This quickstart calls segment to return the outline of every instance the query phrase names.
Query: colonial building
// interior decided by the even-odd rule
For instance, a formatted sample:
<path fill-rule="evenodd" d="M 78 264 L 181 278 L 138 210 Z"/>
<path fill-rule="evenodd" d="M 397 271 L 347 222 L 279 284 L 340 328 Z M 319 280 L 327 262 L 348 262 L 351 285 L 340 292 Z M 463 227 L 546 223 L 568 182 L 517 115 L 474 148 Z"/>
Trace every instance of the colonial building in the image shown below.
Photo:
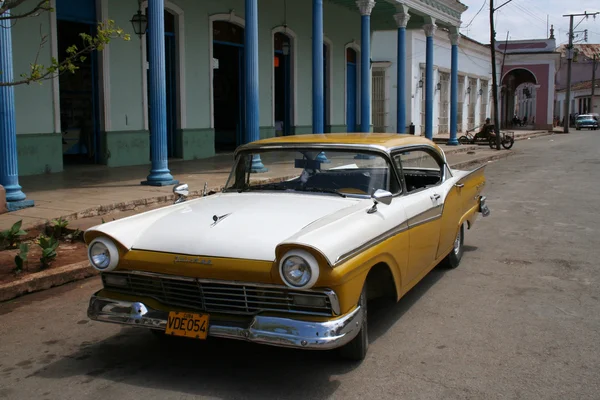
<path fill-rule="evenodd" d="M 371 35 L 374 31 L 394 29 L 404 38 L 406 28 L 425 27 L 428 39 L 406 45 L 403 39 L 398 59 L 403 61 L 408 53 L 427 53 L 427 67 L 423 78 L 428 104 L 432 104 L 435 92 L 433 58 L 435 29 L 450 30 L 456 43 L 462 14 L 467 7 L 455 0 L 213 0 L 50 0 L 55 12 L 45 13 L 12 24 L 8 19 L 0 20 L 0 81 L 8 81 L 28 70 L 40 44 L 39 32 L 47 36 L 48 44 L 40 50 L 38 62 L 48 64 L 52 57 L 62 59 L 68 46 L 80 42 L 79 32 L 93 32 L 98 22 L 110 19 L 132 34 L 131 41 L 113 40 L 104 51 L 91 54 L 75 74 L 64 74 L 42 85 L 0 86 L 0 184 L 5 186 L 9 208 L 29 206 L 17 176 L 58 172 L 80 164 L 102 164 L 112 167 L 149 164 L 149 176 L 139 178 L 146 185 L 168 185 L 174 183 L 168 165 L 170 159 L 192 160 L 230 151 L 240 144 L 265 137 L 313 132 L 371 131 Z M 139 11 L 148 17 L 148 29 L 139 36 L 133 34 L 130 20 Z M 432 107 L 428 109 L 426 133 L 431 134 L 433 117 Z M 401 62 L 397 71 L 402 77 L 407 73 Z M 261 161 L 256 159 L 256 170 L 261 171 Z M 453 60 L 457 60 L 457 48 L 453 47 Z M 399 104 L 398 116 L 406 110 Z M 403 132 L 406 125 L 403 121 L 398 131 Z"/>
<path fill-rule="evenodd" d="M 492 86 L 492 68 L 489 45 L 485 45 L 464 36 L 459 39 L 453 31 L 438 29 L 433 34 L 434 45 L 433 56 L 433 95 L 431 99 L 431 123 L 433 134 L 445 135 L 451 133 L 450 124 L 452 107 L 456 105 L 456 121 L 454 125 L 457 133 L 463 133 L 467 130 L 471 130 L 483 124 L 486 118 L 492 118 L 493 113 Z M 411 29 L 406 32 L 407 53 L 406 62 L 406 73 L 398 84 L 397 63 L 397 51 L 398 35 L 392 31 L 383 31 L 375 32 L 373 38 L 373 58 L 374 62 L 373 79 L 373 121 L 375 128 L 389 132 L 398 132 L 398 119 L 395 110 L 406 107 L 405 131 L 413 123 L 416 134 L 426 134 L 427 115 L 426 75 L 427 62 L 426 52 L 422 50 L 426 41 L 428 32 L 423 29 Z M 451 93 L 451 80 L 453 72 L 456 72 L 457 84 L 456 100 L 453 105 Z M 453 45 L 457 46 L 458 59 L 455 71 L 452 66 L 452 52 Z M 498 80 L 501 68 L 502 54 L 497 51 L 497 66 Z M 385 84 L 377 85 L 377 79 L 385 79 Z M 400 91 L 404 91 L 404 96 L 397 97 Z M 380 66 L 381 74 L 375 66 Z M 377 90 L 385 90 L 381 94 Z M 378 103 L 380 98 L 385 100 Z"/>

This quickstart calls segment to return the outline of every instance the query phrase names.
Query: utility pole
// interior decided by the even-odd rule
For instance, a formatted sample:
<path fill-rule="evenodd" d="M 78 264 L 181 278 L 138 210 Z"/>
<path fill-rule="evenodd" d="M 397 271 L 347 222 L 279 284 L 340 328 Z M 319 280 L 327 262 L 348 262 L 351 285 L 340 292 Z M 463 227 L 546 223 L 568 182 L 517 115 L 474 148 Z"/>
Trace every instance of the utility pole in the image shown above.
<path fill-rule="evenodd" d="M 592 68 L 592 79 L 590 106 L 590 113 L 594 113 L 594 105 L 595 85 L 595 74 L 597 66 L 597 56 L 598 55 L 594 54 Z"/>
<path fill-rule="evenodd" d="M 501 150 L 500 125 L 500 110 L 498 106 L 498 86 L 496 60 L 496 51 L 495 47 L 496 43 L 495 37 L 496 35 L 494 21 L 494 12 L 514 0 L 508 0 L 506 1 L 496 8 L 494 8 L 494 0 L 489 0 L 490 4 L 490 13 L 489 17 L 490 21 L 490 47 L 491 53 L 492 75 L 492 88 L 493 96 L 494 118 L 494 131 L 496 135 L 496 146 L 497 150 Z"/>
<path fill-rule="evenodd" d="M 567 59 L 568 63 L 567 70 L 567 87 L 565 103 L 565 121 L 563 129 L 563 133 L 569 133 L 570 119 L 570 109 L 571 87 L 571 75 L 573 52 L 573 27 L 574 15 L 570 15 L 570 26 L 568 35 L 569 37 L 569 43 L 567 47 Z"/>
<path fill-rule="evenodd" d="M 569 39 L 569 43 L 567 49 L 567 59 L 568 63 L 567 70 L 567 83 L 565 105 L 565 116 L 564 133 L 569 133 L 570 117 L 571 86 L 571 74 L 573 54 L 573 40 L 574 36 L 573 29 L 574 17 L 578 16 L 582 16 L 586 18 L 590 16 L 596 17 L 600 12 L 590 13 L 585 12 L 578 14 L 571 14 L 563 15 L 563 17 L 570 17 Z"/>

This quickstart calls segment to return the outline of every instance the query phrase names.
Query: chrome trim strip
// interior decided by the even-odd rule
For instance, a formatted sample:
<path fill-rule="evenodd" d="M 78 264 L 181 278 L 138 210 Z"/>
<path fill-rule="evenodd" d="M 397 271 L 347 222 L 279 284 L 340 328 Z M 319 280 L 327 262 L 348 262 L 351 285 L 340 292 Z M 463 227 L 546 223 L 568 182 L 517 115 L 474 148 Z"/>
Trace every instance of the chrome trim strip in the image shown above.
<path fill-rule="evenodd" d="M 255 315 L 252 320 L 247 326 L 243 327 L 220 320 L 213 322 L 209 322 L 208 336 L 250 341 L 262 344 L 284 347 L 321 350 L 329 350 L 343 346 L 351 341 L 360 331 L 364 316 L 362 308 L 358 306 L 353 310 L 339 318 L 323 322 L 316 322 L 296 319 Z M 154 309 L 140 302 L 133 302 L 121 301 L 98 297 L 96 292 L 90 299 L 87 312 L 88 316 L 92 320 L 140 327 L 157 330 L 166 330 L 169 312 Z"/>
<path fill-rule="evenodd" d="M 399 225 L 387 231 L 368 241 L 356 248 L 350 251 L 339 256 L 336 260 L 333 266 L 336 266 L 353 257 L 357 254 L 362 252 L 369 248 L 378 244 L 392 237 L 409 229 L 406 221 Z"/>
<path fill-rule="evenodd" d="M 334 267 L 340 264 L 371 247 L 379 244 L 384 241 L 405 231 L 423 224 L 433 221 L 442 217 L 442 212 L 437 210 L 443 210 L 443 205 L 439 205 L 431 208 L 415 216 L 392 229 L 385 232 L 356 248 L 339 256 L 334 263 Z"/>
<path fill-rule="evenodd" d="M 408 219 L 407 223 L 410 228 L 420 225 L 438 218 L 442 216 L 443 205 L 437 205 L 439 206 L 432 207 Z"/>
<path fill-rule="evenodd" d="M 195 282 L 211 284 L 218 284 L 238 286 L 246 286 L 258 288 L 270 288 L 290 291 L 291 289 L 287 285 L 265 284 L 260 284 L 248 282 L 235 281 L 202 279 L 198 278 L 185 277 L 174 275 L 164 274 L 135 270 L 116 270 L 106 274 L 119 274 L 126 275 L 130 274 L 144 276 L 169 279 L 191 282 Z M 336 292 L 329 288 L 312 288 L 308 290 L 293 289 L 294 292 L 300 292 L 324 294 L 330 299 L 332 310 L 336 316 L 340 314 L 340 305 Z"/>

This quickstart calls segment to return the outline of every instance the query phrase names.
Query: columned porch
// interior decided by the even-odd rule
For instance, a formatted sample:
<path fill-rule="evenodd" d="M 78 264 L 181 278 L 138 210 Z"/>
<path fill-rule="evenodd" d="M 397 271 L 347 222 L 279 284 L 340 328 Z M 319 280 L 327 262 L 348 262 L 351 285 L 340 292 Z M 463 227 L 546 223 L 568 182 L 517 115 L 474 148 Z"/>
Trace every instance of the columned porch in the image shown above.
<path fill-rule="evenodd" d="M 371 111 L 371 36 L 373 31 L 396 29 L 401 20 L 395 14 L 403 13 L 413 26 L 425 27 L 427 33 L 457 25 L 463 7 L 453 0 L 363 0 L 246 0 L 239 7 L 239 1 L 225 0 L 219 4 L 178 0 L 147 0 L 142 2 L 142 13 L 149 15 L 149 29 L 141 38 L 133 34 L 131 42 L 113 42 L 95 58 L 98 87 L 93 101 L 100 111 L 94 127 L 94 143 L 98 143 L 93 162 L 110 166 L 147 165 L 147 177 L 140 176 L 140 183 L 153 186 L 176 185 L 169 166 L 173 157 L 188 160 L 213 156 L 225 141 L 225 152 L 246 142 L 281 134 L 320 133 L 354 131 L 368 133 L 372 130 Z M 60 157 L 60 140 L 66 127 L 61 125 L 60 82 L 56 80 L 38 89 L 53 102 L 48 106 L 47 119 L 40 119 L 35 127 L 28 119 L 26 110 L 17 107 L 8 90 L 0 99 L 0 109 L 16 113 L 13 123 L 0 126 L 0 156 L 5 163 L 0 170 L 0 183 L 12 190 L 9 202 L 30 205 L 19 185 L 19 168 L 29 174 L 60 172 L 63 167 L 62 159 L 47 161 L 56 153 L 47 153 L 43 161 L 39 156 L 50 141 Z M 96 20 L 111 19 L 131 33 L 130 17 L 138 11 L 137 1 L 113 2 L 106 0 L 51 0 L 58 12 L 49 14 L 46 21 L 51 48 L 57 48 L 56 24 L 67 6 L 75 4 L 84 6 Z M 12 60 L 11 46 L 22 42 L 27 29 L 18 26 L 11 29 L 16 35 L 2 47 L 2 66 L 23 65 L 25 60 Z M 225 73 L 237 72 L 235 94 L 238 104 L 222 102 Z M 32 93 L 16 88 L 17 104 L 25 104 Z M 433 79 L 431 73 L 427 84 L 428 102 L 432 103 Z M 255 160 L 255 171 L 263 171 L 261 160 Z M 27 152 L 15 151 L 15 144 L 26 148 Z M 5 36 L 12 32 L 8 27 L 2 30 Z"/>

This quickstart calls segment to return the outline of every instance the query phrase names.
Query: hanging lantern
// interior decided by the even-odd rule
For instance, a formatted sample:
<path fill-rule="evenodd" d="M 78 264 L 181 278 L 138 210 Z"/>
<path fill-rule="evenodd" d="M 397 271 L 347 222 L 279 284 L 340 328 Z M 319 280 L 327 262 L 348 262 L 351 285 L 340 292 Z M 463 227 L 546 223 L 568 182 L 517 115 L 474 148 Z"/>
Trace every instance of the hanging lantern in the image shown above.
<path fill-rule="evenodd" d="M 133 29 L 136 35 L 140 36 L 140 37 L 146 33 L 148 24 L 148 20 L 146 15 L 142 14 L 141 7 L 141 1 L 139 1 L 139 5 L 137 13 L 133 15 L 130 21 L 133 27 Z"/>

